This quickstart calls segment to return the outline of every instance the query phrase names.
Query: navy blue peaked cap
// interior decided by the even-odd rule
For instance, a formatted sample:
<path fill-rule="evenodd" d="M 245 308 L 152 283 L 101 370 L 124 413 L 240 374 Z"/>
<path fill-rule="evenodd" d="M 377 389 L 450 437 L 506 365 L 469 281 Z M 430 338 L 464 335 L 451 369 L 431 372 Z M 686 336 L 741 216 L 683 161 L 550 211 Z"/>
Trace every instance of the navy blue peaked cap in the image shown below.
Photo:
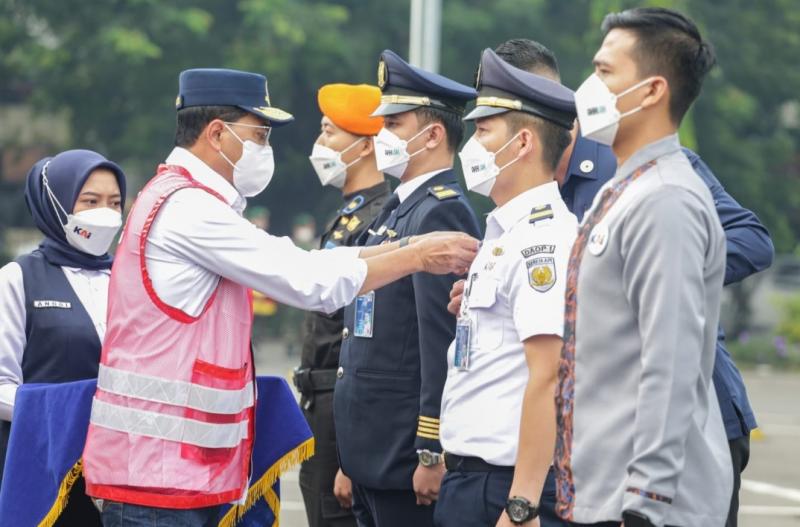
<path fill-rule="evenodd" d="M 266 77 L 260 74 L 228 69 L 203 68 L 184 70 L 179 77 L 179 91 L 176 101 L 176 109 L 201 106 L 230 106 L 239 108 L 268 121 L 271 126 L 279 126 L 292 121 L 294 117 L 284 110 L 271 106 Z"/>
<path fill-rule="evenodd" d="M 443 76 L 411 65 L 391 50 L 386 50 L 381 54 L 378 70 L 378 85 L 382 91 L 381 103 L 372 115 L 379 116 L 401 113 L 425 106 L 463 115 L 467 102 L 475 98 L 477 93 L 473 88 L 461 84 Z"/>
<path fill-rule="evenodd" d="M 511 111 L 525 112 L 547 120 L 568 129 L 572 128 L 576 115 L 574 92 L 556 81 L 516 68 L 503 60 L 492 50 L 488 48 L 483 52 L 476 82 L 478 93 L 475 107 L 464 119 L 471 120 Z"/>

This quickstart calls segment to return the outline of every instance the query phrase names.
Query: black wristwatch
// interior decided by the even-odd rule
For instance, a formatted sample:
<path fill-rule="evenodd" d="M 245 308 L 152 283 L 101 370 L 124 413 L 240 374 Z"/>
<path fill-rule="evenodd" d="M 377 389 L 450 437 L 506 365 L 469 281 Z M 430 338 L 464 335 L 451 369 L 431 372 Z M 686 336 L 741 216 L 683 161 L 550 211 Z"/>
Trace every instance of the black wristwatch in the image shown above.
<path fill-rule="evenodd" d="M 655 527 L 655 526 L 646 515 L 632 510 L 627 510 L 622 513 L 624 527 Z"/>
<path fill-rule="evenodd" d="M 517 525 L 521 525 L 537 517 L 539 513 L 539 508 L 524 497 L 515 496 L 508 499 L 506 505 L 505 510 L 513 524 Z"/>

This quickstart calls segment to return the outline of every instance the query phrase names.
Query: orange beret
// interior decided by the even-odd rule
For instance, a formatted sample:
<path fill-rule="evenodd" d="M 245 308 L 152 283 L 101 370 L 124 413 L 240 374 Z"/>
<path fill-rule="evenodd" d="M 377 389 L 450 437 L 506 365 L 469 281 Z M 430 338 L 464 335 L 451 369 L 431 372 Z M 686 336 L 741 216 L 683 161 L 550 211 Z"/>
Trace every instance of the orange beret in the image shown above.
<path fill-rule="evenodd" d="M 325 85 L 318 90 L 318 102 L 320 110 L 327 117 L 339 128 L 356 135 L 376 135 L 383 126 L 383 117 L 372 117 L 371 113 L 380 105 L 381 91 L 378 87 L 365 84 L 356 85 L 339 83 Z"/>

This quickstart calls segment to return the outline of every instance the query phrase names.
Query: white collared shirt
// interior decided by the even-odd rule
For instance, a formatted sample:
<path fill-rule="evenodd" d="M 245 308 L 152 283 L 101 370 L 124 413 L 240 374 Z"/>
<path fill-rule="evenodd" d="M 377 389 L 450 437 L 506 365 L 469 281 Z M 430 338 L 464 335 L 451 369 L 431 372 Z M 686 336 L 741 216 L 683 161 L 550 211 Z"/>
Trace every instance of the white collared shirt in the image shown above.
<path fill-rule="evenodd" d="M 195 180 L 220 194 L 225 202 L 201 189 L 183 189 L 176 192 L 164 203 L 149 233 L 146 250 L 147 267 L 157 294 L 164 302 L 193 316 L 199 315 L 222 277 L 264 293 L 279 302 L 303 309 L 332 312 L 352 301 L 363 284 L 367 271 L 366 263 L 358 257 L 359 247 L 343 247 L 321 251 L 306 251 L 297 247 L 288 237 L 275 237 L 257 228 L 241 216 L 247 202 L 233 186 L 188 150 L 176 147 L 165 161 L 186 168 Z"/>
<path fill-rule="evenodd" d="M 23 382 L 22 363 L 26 341 L 26 303 L 22 269 L 15 261 L 0 268 L 0 318 L 3 322 L 0 326 L 0 419 L 11 421 L 17 388 Z M 90 270 L 68 267 L 62 267 L 65 276 L 90 318 L 102 343 L 106 329 L 106 316 L 110 270 Z"/>
<path fill-rule="evenodd" d="M 435 176 L 451 168 L 443 168 L 445 169 L 440 169 L 420 175 L 408 181 L 402 183 L 395 189 L 395 193 L 399 196 L 400 203 L 404 202 L 413 192 Z"/>
<path fill-rule="evenodd" d="M 462 371 L 454 366 L 454 342 L 448 350 L 448 373 L 442 400 L 440 433 L 443 450 L 459 455 L 479 457 L 489 463 L 502 466 L 513 466 L 516 461 L 522 401 L 529 376 L 523 342 L 535 335 L 563 335 L 564 303 L 567 266 L 570 252 L 577 234 L 577 220 L 563 202 L 556 182 L 551 182 L 526 191 L 489 214 L 483 243 L 470 269 L 462 315 L 471 321 L 471 350 L 469 371 Z M 536 218 L 535 207 L 551 207 L 552 217 L 548 219 L 546 210 Z"/>

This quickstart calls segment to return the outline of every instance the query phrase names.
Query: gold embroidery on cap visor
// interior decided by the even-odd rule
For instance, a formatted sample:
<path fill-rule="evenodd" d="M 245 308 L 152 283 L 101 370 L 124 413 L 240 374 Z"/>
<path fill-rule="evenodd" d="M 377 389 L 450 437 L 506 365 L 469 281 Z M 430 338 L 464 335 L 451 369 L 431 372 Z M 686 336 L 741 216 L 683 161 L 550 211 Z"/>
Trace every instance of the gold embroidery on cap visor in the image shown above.
<path fill-rule="evenodd" d="M 378 66 L 377 77 L 377 81 L 379 88 L 383 89 L 386 84 L 388 80 L 387 70 L 385 62 L 382 60 L 380 60 Z"/>
<path fill-rule="evenodd" d="M 522 110 L 522 101 L 492 96 L 488 97 L 485 96 L 476 98 L 476 106 L 487 106 L 503 108 L 511 110 Z"/>
<path fill-rule="evenodd" d="M 281 121 L 286 121 L 292 119 L 293 117 L 291 114 L 283 110 L 274 107 L 267 106 L 263 107 L 258 107 L 252 108 L 256 111 L 260 113 L 265 117 L 270 120 Z"/>
<path fill-rule="evenodd" d="M 420 96 L 400 95 L 383 95 L 381 98 L 381 104 L 405 104 L 421 106 L 431 106 L 431 101 L 429 97 Z"/>

